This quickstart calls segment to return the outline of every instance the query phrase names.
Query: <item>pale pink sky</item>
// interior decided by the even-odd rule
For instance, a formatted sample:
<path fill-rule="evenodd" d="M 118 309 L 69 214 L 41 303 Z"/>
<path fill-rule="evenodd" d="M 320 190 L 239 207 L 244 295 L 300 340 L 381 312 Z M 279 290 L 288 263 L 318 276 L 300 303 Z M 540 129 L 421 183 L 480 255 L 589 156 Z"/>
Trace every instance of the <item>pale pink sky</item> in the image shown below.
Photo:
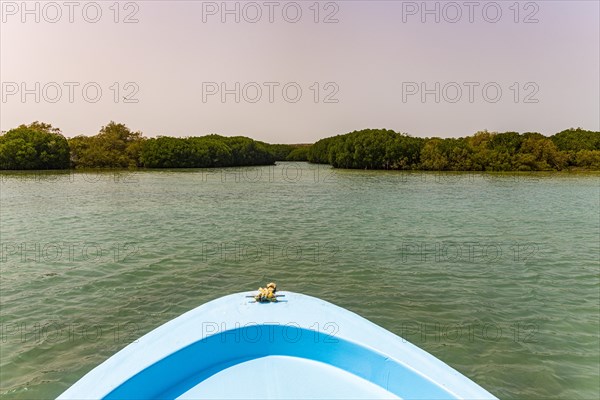
<path fill-rule="evenodd" d="M 19 1 L 1 1 L 0 76 L 2 83 L 0 129 L 5 130 L 36 120 L 52 123 L 70 137 L 80 134 L 92 135 L 112 119 L 150 136 L 163 135 L 181 136 L 210 134 L 243 135 L 269 142 L 289 143 L 308 142 L 361 128 L 388 128 L 418 136 L 458 137 L 480 130 L 553 133 L 573 126 L 600 131 L 599 1 L 553 1 L 519 2 L 515 8 L 515 1 L 471 2 L 427 1 L 428 15 L 419 1 L 352 1 L 316 2 L 226 2 L 232 14 L 223 13 L 222 1 L 123 1 L 115 8 L 115 1 L 75 2 L 71 9 L 62 2 L 27 2 L 28 15 Z M 222 83 L 230 91 L 222 102 Z M 303 92 L 296 102 L 292 102 L 298 88 Z M 93 103 L 98 86 L 103 95 Z M 503 95 L 493 102 L 498 87 Z M 123 96 L 138 103 L 124 103 Z M 429 91 L 422 102 L 423 88 Z M 123 23 L 127 17 L 136 23 Z"/>

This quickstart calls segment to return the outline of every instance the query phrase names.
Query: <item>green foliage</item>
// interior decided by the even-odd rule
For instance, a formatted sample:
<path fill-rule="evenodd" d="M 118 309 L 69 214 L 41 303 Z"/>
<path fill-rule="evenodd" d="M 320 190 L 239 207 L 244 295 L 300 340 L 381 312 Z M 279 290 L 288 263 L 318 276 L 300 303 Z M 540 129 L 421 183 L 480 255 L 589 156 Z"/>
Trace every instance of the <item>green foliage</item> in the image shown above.
<path fill-rule="evenodd" d="M 307 154 L 309 145 L 297 144 L 266 144 L 265 144 L 274 157 L 275 161 L 307 161 Z"/>
<path fill-rule="evenodd" d="M 551 139 L 560 151 L 571 151 L 590 150 L 588 151 L 600 150 L 600 132 L 587 131 L 580 128 L 574 129 L 572 128 L 558 133 L 552 136 Z"/>
<path fill-rule="evenodd" d="M 231 159 L 229 165 L 234 166 L 263 165 L 273 164 L 276 161 L 274 155 L 270 152 L 267 144 L 245 137 L 240 136 L 232 137 L 224 137 L 217 135 L 210 135 L 206 137 L 222 142 L 231 149 Z"/>
<path fill-rule="evenodd" d="M 288 144 L 268 144 L 269 151 L 272 153 L 275 158 L 276 161 L 282 161 L 286 160 L 287 156 L 296 148 L 296 146 Z"/>
<path fill-rule="evenodd" d="M 330 164 L 329 151 L 329 147 L 337 140 L 341 140 L 341 135 L 333 137 L 325 138 L 318 141 L 311 146 L 308 153 L 308 161 L 312 163 L 321 164 Z"/>
<path fill-rule="evenodd" d="M 443 171 L 501 171 L 520 170 L 524 171 L 547 170 L 560 170 L 571 167 L 591 169 L 600 169 L 600 132 L 593 132 L 579 129 L 563 131 L 550 138 L 534 132 L 520 134 L 516 132 L 493 133 L 485 131 L 478 132 L 472 136 L 461 138 L 435 138 L 421 139 L 387 130 L 362 130 L 323 139 L 315 143 L 308 152 L 308 161 L 315 163 L 327 163 L 341 168 L 388 169 L 417 169 Z"/>
<path fill-rule="evenodd" d="M 274 164 L 275 158 L 269 150 L 266 144 L 244 137 L 225 137 L 217 135 L 209 135 L 202 137 L 176 138 L 170 137 L 161 137 L 145 141 L 141 153 L 141 162 L 143 166 L 150 168 L 193 168 L 262 165 Z"/>
<path fill-rule="evenodd" d="M 576 167 L 581 168 L 587 169 L 600 170 L 600 150 L 581 150 L 577 152 L 573 152 L 569 153 L 569 160 L 570 164 Z"/>
<path fill-rule="evenodd" d="M 560 170 L 567 166 L 567 155 L 559 151 L 553 141 L 541 135 L 537 136 L 531 135 L 524 140 L 522 145 L 521 152 L 517 156 L 516 168 L 520 170 Z"/>
<path fill-rule="evenodd" d="M 69 146 L 67 141 L 58 128 L 53 128 L 50 124 L 42 123 L 36 121 L 28 125 L 21 125 L 17 128 L 11 130 L 0 136 L 0 169 L 20 170 L 43 169 L 64 169 L 69 167 Z"/>
<path fill-rule="evenodd" d="M 573 168 L 600 170 L 600 132 L 588 131 L 579 128 L 562 131 L 549 138 L 534 132 L 519 133 L 515 132 L 496 133 L 484 131 L 462 138 L 418 138 L 384 129 L 368 129 L 322 139 L 311 145 L 268 144 L 242 136 L 228 137 L 217 135 L 184 138 L 164 137 L 145 139 L 140 132 L 133 132 L 123 124 L 111 122 L 93 136 L 77 136 L 67 141 L 58 129 L 48 124 L 36 122 L 29 125 L 22 125 L 0 136 L 0 169 L 62 169 L 71 166 L 81 168 L 194 168 L 263 165 L 269 165 L 279 160 L 300 161 L 328 164 L 340 168 L 459 171 L 519 171 L 559 170 Z"/>
<path fill-rule="evenodd" d="M 412 169 L 418 161 L 420 153 L 424 140 L 389 130 L 369 130 L 356 131 L 346 134 L 320 140 L 311 146 L 308 152 L 308 161 L 315 163 L 329 163 L 335 167 L 346 168 L 377 169 Z"/>
<path fill-rule="evenodd" d="M 308 161 L 308 154 L 310 147 L 311 146 L 305 145 L 303 146 L 298 146 L 291 151 L 286 157 L 285 160 L 288 161 Z"/>
<path fill-rule="evenodd" d="M 108 125 L 104 126 L 97 135 L 89 137 L 85 136 L 78 136 L 69 140 L 69 144 L 71 149 L 71 160 L 74 167 L 79 168 L 127 168 L 141 166 L 140 161 L 140 155 L 144 140 L 142 136 L 141 132 L 133 132 L 123 124 L 117 123 L 111 121 Z"/>

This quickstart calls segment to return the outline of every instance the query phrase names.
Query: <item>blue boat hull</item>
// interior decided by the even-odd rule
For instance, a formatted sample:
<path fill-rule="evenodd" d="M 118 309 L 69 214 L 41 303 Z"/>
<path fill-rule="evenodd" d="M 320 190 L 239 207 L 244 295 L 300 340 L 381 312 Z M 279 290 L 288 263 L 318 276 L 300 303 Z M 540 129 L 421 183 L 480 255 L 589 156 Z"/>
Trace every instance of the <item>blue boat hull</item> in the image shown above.
<path fill-rule="evenodd" d="M 253 302 L 248 293 L 229 295 L 205 304 L 157 328 L 122 350 L 90 372 L 61 395 L 58 399 L 144 399 L 155 398 L 210 399 L 259 398 L 264 399 L 335 398 L 344 399 L 409 398 L 413 399 L 496 398 L 490 393 L 431 355 L 388 331 L 349 311 L 319 299 L 287 291 L 280 302 L 263 304 Z"/>

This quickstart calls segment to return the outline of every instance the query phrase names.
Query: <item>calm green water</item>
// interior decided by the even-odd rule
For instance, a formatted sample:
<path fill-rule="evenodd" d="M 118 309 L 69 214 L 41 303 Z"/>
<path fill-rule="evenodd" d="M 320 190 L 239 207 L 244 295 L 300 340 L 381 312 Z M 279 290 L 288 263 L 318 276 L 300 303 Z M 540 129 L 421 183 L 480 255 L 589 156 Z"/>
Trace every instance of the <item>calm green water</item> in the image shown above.
<path fill-rule="evenodd" d="M 502 398 L 598 398 L 599 355 L 600 174 L 451 174 L 343 171 L 301 163 L 282 163 L 274 167 L 210 170 L 0 175 L 1 313 L 0 393 L 3 397 L 24 399 L 53 398 L 95 366 L 138 337 L 186 311 L 224 294 L 253 289 L 274 279 L 280 288 L 318 296 L 354 311 L 417 344 Z"/>

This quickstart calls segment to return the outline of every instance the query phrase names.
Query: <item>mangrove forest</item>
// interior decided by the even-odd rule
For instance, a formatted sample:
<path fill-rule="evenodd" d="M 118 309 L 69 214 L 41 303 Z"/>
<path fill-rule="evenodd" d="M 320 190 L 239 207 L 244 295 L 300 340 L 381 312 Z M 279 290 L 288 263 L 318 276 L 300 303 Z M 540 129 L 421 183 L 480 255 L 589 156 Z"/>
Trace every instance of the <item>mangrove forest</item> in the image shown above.
<path fill-rule="evenodd" d="M 0 170 L 30 170 L 84 168 L 203 168 L 241 166 L 271 165 L 278 161 L 308 161 L 312 163 L 329 164 L 337 168 L 364 169 L 455 171 L 517 171 L 600 170 L 600 132 L 578 129 L 567 129 L 548 137 L 536 132 L 506 132 L 500 133 L 484 131 L 460 138 L 421 138 L 385 129 L 365 129 L 322 139 L 311 145 L 270 144 L 242 136 L 228 137 L 215 134 L 201 136 L 183 137 L 160 136 L 146 139 L 141 132 L 131 130 L 124 124 L 112 122 L 102 127 L 96 135 L 65 138 L 59 129 L 49 124 L 37 121 L 27 125 L 21 125 L 0 135 Z"/>

